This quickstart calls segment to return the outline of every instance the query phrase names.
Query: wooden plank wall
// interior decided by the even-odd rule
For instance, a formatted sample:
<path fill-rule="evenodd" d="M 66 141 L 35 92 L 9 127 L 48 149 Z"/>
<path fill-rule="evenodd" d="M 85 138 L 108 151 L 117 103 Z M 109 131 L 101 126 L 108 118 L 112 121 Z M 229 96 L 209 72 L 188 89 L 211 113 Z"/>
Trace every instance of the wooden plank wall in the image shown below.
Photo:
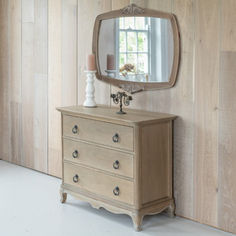
<path fill-rule="evenodd" d="M 2 159 L 33 168 L 53 175 L 60 176 L 61 168 L 60 115 L 55 110 L 55 106 L 79 104 L 83 104 L 85 93 L 85 73 L 86 55 L 92 52 L 92 36 L 94 20 L 97 14 L 121 8 L 130 3 L 136 3 L 141 6 L 174 13 L 177 17 L 181 36 L 181 59 L 178 80 L 175 87 L 170 89 L 135 94 L 131 106 L 132 108 L 154 111 L 169 112 L 180 116 L 175 122 L 174 133 L 174 191 L 177 207 L 176 211 L 178 215 L 220 228 L 224 230 L 236 233 L 236 187 L 235 183 L 236 155 L 236 107 L 235 103 L 236 77 L 236 4 L 235 0 L 78 0 L 0 0 L 0 26 L 1 30 L 0 39 L 0 138 L 0 154 Z M 118 90 L 112 86 L 96 81 L 96 99 L 98 103 L 112 105 L 109 94 Z"/>
<path fill-rule="evenodd" d="M 234 143 L 236 142 L 236 106 L 234 92 L 236 88 L 235 78 L 236 74 L 236 19 L 235 15 L 236 7 L 235 0 L 129 0 L 118 1 L 112 0 L 112 9 L 120 9 L 129 3 L 136 3 L 141 6 L 174 13 L 177 17 L 181 35 L 181 59 L 178 80 L 175 87 L 171 89 L 140 93 L 135 95 L 131 105 L 132 108 L 154 111 L 169 112 L 180 116 L 175 122 L 174 133 L 174 191 L 178 215 L 220 228 L 224 230 L 236 233 L 236 185 L 234 185 L 236 164 L 235 159 L 236 151 Z M 78 90 L 78 103 L 82 105 L 84 98 L 84 83 L 79 77 Z M 109 97 L 109 90 L 100 86 L 96 94 L 97 101 L 101 102 L 101 97 Z M 84 41 L 85 36 L 78 34 L 80 44 Z M 117 88 L 111 86 L 110 91 L 117 92 Z M 87 51 L 91 51 L 91 45 L 86 45 Z M 84 60 L 84 49 L 80 49 L 83 51 L 81 60 Z M 85 9 L 83 4 L 77 8 Z M 104 104 L 110 103 L 104 98 Z M 88 9 L 84 14 L 91 14 Z M 86 1 L 88 5 L 94 1 Z M 98 0 L 94 2 L 110 2 Z M 92 27 L 88 34 L 92 35 Z M 78 50 L 79 56 L 82 51 Z"/>
<path fill-rule="evenodd" d="M 0 158 L 24 166 L 56 176 L 61 176 L 61 132 L 60 128 L 61 120 L 60 114 L 55 110 L 57 106 L 75 105 L 77 101 L 77 14 L 78 3 L 77 0 L 0 0 L 0 72 L 0 121 Z"/>

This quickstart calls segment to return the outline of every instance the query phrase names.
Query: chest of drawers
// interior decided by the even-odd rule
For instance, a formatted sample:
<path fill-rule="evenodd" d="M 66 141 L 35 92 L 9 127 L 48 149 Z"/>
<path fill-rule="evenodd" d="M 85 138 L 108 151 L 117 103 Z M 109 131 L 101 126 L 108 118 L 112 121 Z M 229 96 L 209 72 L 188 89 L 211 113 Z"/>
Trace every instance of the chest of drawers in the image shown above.
<path fill-rule="evenodd" d="M 61 202 L 65 203 L 67 194 L 70 194 L 79 199 L 90 203 L 93 207 L 98 208 L 102 207 L 114 213 L 127 214 L 131 216 L 136 230 L 140 230 L 142 221 L 144 215 L 160 213 L 165 210 L 172 216 L 175 208 L 172 190 L 172 124 L 175 116 L 167 114 L 147 112 L 134 110 L 128 110 L 126 115 L 120 115 L 116 114 L 116 109 L 107 107 L 87 108 L 80 106 L 70 107 L 58 108 L 62 115 L 62 148 L 63 152 L 62 161 L 63 161 L 61 193 Z"/>

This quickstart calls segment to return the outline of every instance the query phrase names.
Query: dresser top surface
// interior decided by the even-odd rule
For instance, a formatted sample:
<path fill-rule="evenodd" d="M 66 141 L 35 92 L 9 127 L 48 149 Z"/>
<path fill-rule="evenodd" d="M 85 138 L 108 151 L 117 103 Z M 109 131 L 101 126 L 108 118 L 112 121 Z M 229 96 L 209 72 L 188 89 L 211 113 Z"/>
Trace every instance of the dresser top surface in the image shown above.
<path fill-rule="evenodd" d="M 152 112 L 130 109 L 124 109 L 127 114 L 125 114 L 121 115 L 116 113 L 117 112 L 119 108 L 117 107 L 113 107 L 103 106 L 101 105 L 95 108 L 88 108 L 81 106 L 75 106 L 63 107 L 57 108 L 57 110 L 65 114 L 78 116 L 86 118 L 89 118 L 93 119 L 94 118 L 104 120 L 108 120 L 127 123 L 146 123 L 158 121 L 163 120 L 172 120 L 176 118 L 176 116 L 174 115 L 164 113 Z"/>

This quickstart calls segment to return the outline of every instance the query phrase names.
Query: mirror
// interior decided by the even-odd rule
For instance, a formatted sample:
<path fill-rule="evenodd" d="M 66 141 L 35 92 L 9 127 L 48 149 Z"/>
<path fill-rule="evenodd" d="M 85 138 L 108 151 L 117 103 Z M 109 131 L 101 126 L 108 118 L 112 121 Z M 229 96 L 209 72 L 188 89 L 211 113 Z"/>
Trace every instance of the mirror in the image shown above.
<path fill-rule="evenodd" d="M 96 56 L 97 74 L 98 78 L 117 86 L 131 93 L 147 90 L 164 88 L 168 88 L 174 86 L 177 74 L 179 59 L 179 35 L 176 20 L 173 14 L 165 13 L 147 9 L 140 8 L 133 4 L 125 8 L 120 10 L 107 13 L 98 16 L 95 22 L 93 44 L 93 50 Z"/>
<path fill-rule="evenodd" d="M 173 34 L 170 20 L 151 17 L 120 17 L 102 21 L 98 41 L 99 61 L 101 74 L 107 76 L 127 81 L 140 82 L 168 82 L 172 69 L 174 49 L 173 46 Z"/>

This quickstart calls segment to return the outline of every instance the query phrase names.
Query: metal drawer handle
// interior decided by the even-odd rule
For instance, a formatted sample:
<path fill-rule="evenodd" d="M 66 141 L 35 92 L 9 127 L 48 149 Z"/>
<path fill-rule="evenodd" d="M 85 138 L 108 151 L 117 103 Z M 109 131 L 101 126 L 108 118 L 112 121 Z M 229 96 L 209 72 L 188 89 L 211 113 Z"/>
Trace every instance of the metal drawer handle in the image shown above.
<path fill-rule="evenodd" d="M 73 178 L 73 182 L 77 183 L 79 179 L 79 176 L 76 174 Z"/>
<path fill-rule="evenodd" d="M 72 154 L 73 158 L 77 158 L 78 156 L 78 151 L 76 149 Z"/>
<path fill-rule="evenodd" d="M 117 143 L 119 140 L 119 134 L 117 132 L 112 138 L 113 142 Z"/>
<path fill-rule="evenodd" d="M 118 186 L 116 186 L 113 190 L 113 194 L 116 196 L 118 196 L 120 194 L 120 190 Z"/>
<path fill-rule="evenodd" d="M 79 133 L 78 132 L 78 126 L 76 125 L 74 125 L 73 129 L 72 127 L 72 132 L 75 134 Z"/>
<path fill-rule="evenodd" d="M 116 160 L 113 164 L 113 168 L 115 169 L 119 169 L 119 166 L 120 164 L 118 160 Z"/>

